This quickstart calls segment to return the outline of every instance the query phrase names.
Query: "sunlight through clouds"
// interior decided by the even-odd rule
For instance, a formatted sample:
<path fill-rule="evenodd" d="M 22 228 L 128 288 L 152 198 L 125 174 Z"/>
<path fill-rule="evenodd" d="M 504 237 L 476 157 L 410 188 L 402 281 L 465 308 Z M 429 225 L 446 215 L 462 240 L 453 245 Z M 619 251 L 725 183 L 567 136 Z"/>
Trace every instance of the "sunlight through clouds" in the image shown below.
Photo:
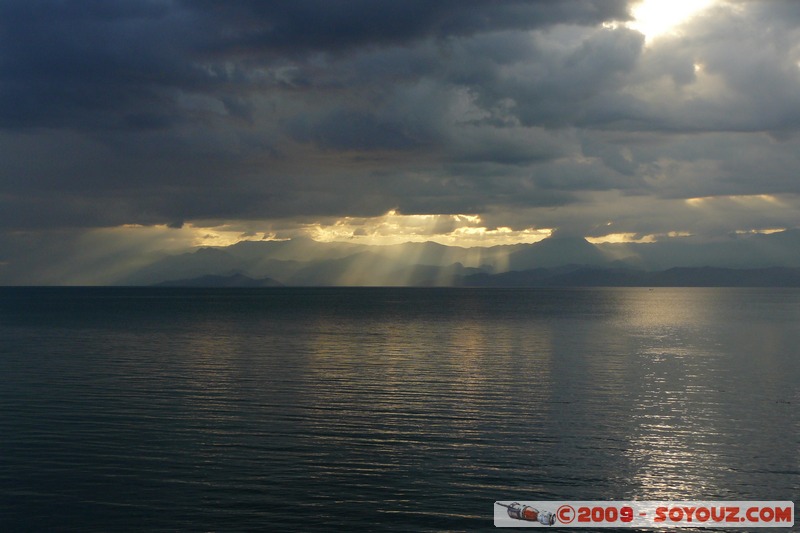
<path fill-rule="evenodd" d="M 794 264 L 792 237 L 800 238 L 800 45 L 800 2 L 751 0 L 574 0 L 535 2 L 524 0 L 459 2 L 154 2 L 146 0 L 107 3 L 10 0 L 0 3 L 0 40 L 8 73 L 0 99 L 0 284 L 129 282 L 127 270 L 139 268 L 145 281 L 151 265 L 173 255 L 220 256 L 262 249 L 281 254 L 276 260 L 317 261 L 330 249 L 339 260 L 347 249 L 389 254 L 393 245 L 430 242 L 476 252 L 463 267 L 480 267 L 493 246 L 532 244 L 531 258 L 566 236 L 582 247 L 584 237 L 599 247 L 665 249 L 693 242 L 765 240 L 767 231 L 785 227 L 790 234 L 774 237 Z M 665 252 L 658 267 L 680 259 Z M 518 258 L 508 264 L 517 269 L 531 265 Z M 377 268 L 366 261 L 361 273 Z"/>
<path fill-rule="evenodd" d="M 757 195 L 726 195 L 691 198 L 684 200 L 685 205 L 692 209 L 703 213 L 703 217 L 707 219 L 727 218 L 732 220 L 751 221 L 745 224 L 731 232 L 736 235 L 769 234 L 776 233 L 790 229 L 785 226 L 781 225 L 779 221 L 785 218 L 797 218 L 799 209 L 789 198 L 783 198 L 770 194 L 759 194 Z"/>
<path fill-rule="evenodd" d="M 702 11 L 710 7 L 715 2 L 711 0 L 644 0 L 632 9 L 634 21 L 627 23 L 627 27 L 634 29 L 644 34 L 647 42 L 666 34 L 673 34 L 678 32 L 678 27 Z"/>
<path fill-rule="evenodd" d="M 686 204 L 693 207 L 699 207 L 713 203 L 720 204 L 727 202 L 733 203 L 744 206 L 750 206 L 755 207 L 759 204 L 771 204 L 777 207 L 782 207 L 786 204 L 780 199 L 774 195 L 768 194 L 761 194 L 757 195 L 727 195 L 689 198 L 685 200 Z"/>
<path fill-rule="evenodd" d="M 612 233 L 614 234 L 609 234 L 599 237 L 587 237 L 586 240 L 592 244 L 611 243 L 648 243 L 657 242 L 654 235 L 639 236 L 637 233 Z"/>
<path fill-rule="evenodd" d="M 587 241 L 593 244 L 615 244 L 626 243 L 643 244 L 654 243 L 668 239 L 683 237 L 691 237 L 692 233 L 684 231 L 670 231 L 670 232 L 655 234 L 647 234 L 643 235 L 631 232 L 623 233 L 613 233 L 597 237 L 586 237 Z"/>
<path fill-rule="evenodd" d="M 435 242 L 441 244 L 466 247 L 479 246 L 484 247 L 507 244 L 535 243 L 551 236 L 552 228 L 527 228 L 516 230 L 509 227 L 501 227 L 489 228 L 483 225 L 483 221 L 480 216 L 464 214 L 445 215 L 437 214 L 413 215 L 404 215 L 395 210 L 391 210 L 382 216 L 370 218 L 344 217 L 327 224 L 318 223 L 307 226 L 308 235 L 313 239 L 320 242 L 350 242 L 375 245 L 390 245 L 411 242 Z"/>
<path fill-rule="evenodd" d="M 227 224 L 210 228 L 202 227 L 198 227 L 188 224 L 187 228 L 192 234 L 192 242 L 193 246 L 228 246 L 245 241 L 262 241 L 285 240 L 278 237 L 276 233 L 271 231 L 249 232 L 244 232 Z"/>

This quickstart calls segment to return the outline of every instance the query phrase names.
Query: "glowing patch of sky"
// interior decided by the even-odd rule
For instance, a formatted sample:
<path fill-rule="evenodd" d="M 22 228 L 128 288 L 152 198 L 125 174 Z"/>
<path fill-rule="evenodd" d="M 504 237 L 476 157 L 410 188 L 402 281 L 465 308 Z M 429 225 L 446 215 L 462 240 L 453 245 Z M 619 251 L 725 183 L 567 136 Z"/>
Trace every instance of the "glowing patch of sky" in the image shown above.
<path fill-rule="evenodd" d="M 693 207 L 700 207 L 715 202 L 719 202 L 728 201 L 743 205 L 763 203 L 772 204 L 778 206 L 783 206 L 784 204 L 780 199 L 773 195 L 764 194 L 758 195 L 728 195 L 714 196 L 690 198 L 685 200 L 686 204 Z"/>
<path fill-rule="evenodd" d="M 322 242 L 349 242 L 374 245 L 389 245 L 410 242 L 436 242 L 442 244 L 466 247 L 532 243 L 540 241 L 551 235 L 552 228 L 532 228 L 515 229 L 508 227 L 489 228 L 484 225 L 480 216 L 467 214 L 443 215 L 437 214 L 415 215 L 405 215 L 393 210 L 380 217 L 367 218 L 345 217 L 328 224 L 315 224 L 307 226 L 307 232 L 312 239 Z"/>
<path fill-rule="evenodd" d="M 276 232 L 244 232 L 238 229 L 234 229 L 227 225 L 209 228 L 188 226 L 192 233 L 192 244 L 195 246 L 229 246 L 244 241 L 255 241 L 286 240 L 278 238 Z"/>
<path fill-rule="evenodd" d="M 677 33 L 679 26 L 709 7 L 713 4 L 714 0 L 644 0 L 632 9 L 634 20 L 626 24 L 627 27 L 634 29 L 645 35 L 647 41 L 651 41 L 656 38 L 663 35 Z"/>
<path fill-rule="evenodd" d="M 624 233 L 613 233 L 597 237 L 587 237 L 586 240 L 593 244 L 607 244 L 630 243 L 640 244 L 649 243 L 654 243 L 668 238 L 689 237 L 693 235 L 689 232 L 681 231 L 672 231 L 662 234 L 652 234 L 642 235 L 630 232 Z"/>

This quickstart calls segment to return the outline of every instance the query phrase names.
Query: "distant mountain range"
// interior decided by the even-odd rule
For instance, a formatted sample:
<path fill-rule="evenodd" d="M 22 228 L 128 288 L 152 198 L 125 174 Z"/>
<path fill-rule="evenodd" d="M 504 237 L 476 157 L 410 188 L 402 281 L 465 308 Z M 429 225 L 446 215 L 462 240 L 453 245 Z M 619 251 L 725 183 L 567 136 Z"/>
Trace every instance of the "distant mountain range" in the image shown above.
<path fill-rule="evenodd" d="M 592 244 L 582 238 L 552 237 L 537 243 L 479 248 L 464 248 L 427 242 L 385 246 L 373 246 L 351 243 L 323 243 L 301 238 L 288 241 L 245 241 L 226 247 L 202 248 L 196 251 L 162 258 L 118 281 L 117 285 L 151 285 L 223 287 L 228 286 L 459 286 L 800 286 L 800 231 L 791 230 L 767 235 L 757 234 L 731 237 L 725 241 L 705 242 L 691 238 L 675 238 L 656 243 Z"/>
<path fill-rule="evenodd" d="M 153 285 L 157 287 L 193 287 L 224 288 L 237 287 L 246 288 L 269 287 L 279 287 L 284 285 L 270 278 L 256 279 L 240 274 L 234 274 L 229 276 L 207 275 L 189 279 L 173 280 L 161 282 Z"/>

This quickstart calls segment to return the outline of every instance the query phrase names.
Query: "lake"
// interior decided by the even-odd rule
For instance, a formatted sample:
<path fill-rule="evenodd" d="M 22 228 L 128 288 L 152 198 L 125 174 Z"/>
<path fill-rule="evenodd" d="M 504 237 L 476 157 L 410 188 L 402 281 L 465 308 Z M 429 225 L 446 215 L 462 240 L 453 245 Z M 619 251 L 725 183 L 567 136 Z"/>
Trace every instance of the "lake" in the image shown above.
<path fill-rule="evenodd" d="M 271 289 L 1 288 L 0 307 L 0 524 L 5 531 L 276 530 L 465 531 L 492 528 L 495 500 L 794 500 L 800 496 L 800 289 L 479 289 L 283 288 Z"/>

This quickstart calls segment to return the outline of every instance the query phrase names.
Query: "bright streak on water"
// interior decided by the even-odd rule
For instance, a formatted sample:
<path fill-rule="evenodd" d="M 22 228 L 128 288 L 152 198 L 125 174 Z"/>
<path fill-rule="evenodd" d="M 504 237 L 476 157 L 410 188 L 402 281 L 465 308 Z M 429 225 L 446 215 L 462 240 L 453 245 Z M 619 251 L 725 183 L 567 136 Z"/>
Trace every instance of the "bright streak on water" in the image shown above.
<path fill-rule="evenodd" d="M 800 500 L 800 290 L 748 289 L 591 289 L 581 290 L 335 289 L 198 290 L 190 289 L 0 289 L 0 522 L 3 530 L 121 531 L 126 530 L 469 530 L 492 527 L 494 500 Z"/>

